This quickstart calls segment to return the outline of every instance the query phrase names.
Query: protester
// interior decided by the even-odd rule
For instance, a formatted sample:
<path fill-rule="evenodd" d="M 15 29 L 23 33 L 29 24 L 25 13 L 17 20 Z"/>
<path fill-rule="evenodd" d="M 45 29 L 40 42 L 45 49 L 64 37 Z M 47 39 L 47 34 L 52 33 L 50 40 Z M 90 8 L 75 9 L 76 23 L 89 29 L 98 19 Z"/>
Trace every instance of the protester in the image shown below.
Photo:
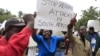
<path fill-rule="evenodd" d="M 71 49 L 71 44 L 67 36 L 67 39 L 65 41 L 65 55 L 69 55 L 68 54 L 69 49 Z M 63 31 L 64 36 L 67 32 L 65 31 Z"/>
<path fill-rule="evenodd" d="M 56 51 L 55 56 L 65 56 L 66 46 L 65 45 L 65 41 L 60 41 L 62 42 L 58 43 Z"/>
<path fill-rule="evenodd" d="M 92 48 L 92 52 L 93 56 L 96 56 L 96 54 L 98 50 L 100 47 L 100 38 L 97 32 L 96 33 L 94 27 L 89 27 L 89 30 L 86 38 L 90 43 Z"/>
<path fill-rule="evenodd" d="M 0 56 L 23 56 L 23 54 L 28 45 L 29 38 L 31 34 L 34 34 L 34 30 L 35 31 L 33 27 L 34 25 L 34 19 L 36 15 L 37 14 L 31 15 L 32 14 L 28 14 L 23 17 L 23 18 L 25 22 L 25 23 L 19 20 L 17 19 L 19 18 L 14 18 L 8 19 L 5 25 L 5 35 L 0 38 Z"/>
<path fill-rule="evenodd" d="M 68 37 L 72 44 L 72 52 L 73 56 L 92 56 L 91 48 L 90 47 L 90 43 L 85 39 L 86 35 L 86 28 L 83 26 L 80 27 L 78 31 L 80 38 L 74 37 L 72 34 L 73 26 L 75 25 L 76 19 L 76 15 L 70 22 L 70 24 L 68 26 Z"/>
<path fill-rule="evenodd" d="M 60 36 L 52 36 L 52 31 L 50 30 L 40 30 L 40 33 L 35 35 L 33 35 L 33 38 L 36 42 L 38 46 L 39 53 L 38 56 L 55 56 L 56 48 L 57 48 L 57 44 L 61 42 L 62 41 L 66 40 L 67 36 L 67 35 L 66 33 L 64 37 Z"/>
<path fill-rule="evenodd" d="M 65 49 L 66 51 L 65 45 L 65 41 L 61 41 L 61 42 L 57 44 L 57 46 L 55 56 L 65 56 Z M 53 31 L 53 34 L 51 35 L 60 36 L 64 36 L 63 32 L 59 31 Z"/>

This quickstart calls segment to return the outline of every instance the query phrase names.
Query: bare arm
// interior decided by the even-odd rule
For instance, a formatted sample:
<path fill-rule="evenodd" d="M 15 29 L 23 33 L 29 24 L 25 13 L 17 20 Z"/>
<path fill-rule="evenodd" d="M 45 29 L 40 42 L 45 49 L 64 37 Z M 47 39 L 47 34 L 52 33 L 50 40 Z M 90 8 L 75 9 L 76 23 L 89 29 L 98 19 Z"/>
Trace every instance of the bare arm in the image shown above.
<path fill-rule="evenodd" d="M 32 31 L 34 28 L 34 20 L 36 16 L 33 16 L 37 14 L 35 13 L 34 15 L 30 14 L 28 14 L 24 15 L 23 19 L 24 19 L 26 26 L 26 27 L 31 29 Z"/>
<path fill-rule="evenodd" d="M 75 38 L 73 36 L 73 31 L 72 33 L 73 28 L 69 28 L 68 29 L 68 38 L 73 44 L 75 42 Z M 69 25 L 67 26 L 69 27 Z"/>
<path fill-rule="evenodd" d="M 26 24 L 26 27 L 32 30 L 33 30 L 34 34 L 36 34 L 37 30 L 38 29 L 34 29 L 34 23 L 36 15 L 36 11 L 34 14 L 35 15 L 29 14 L 25 15 L 23 18 Z"/>
<path fill-rule="evenodd" d="M 67 34 L 68 39 L 73 43 L 75 42 L 75 37 L 74 39 L 72 31 L 73 29 L 74 24 L 75 26 L 76 20 L 76 14 L 75 17 L 71 18 L 73 19 L 71 20 L 69 25 L 68 26 L 68 33 L 65 35 L 65 39 Z"/>

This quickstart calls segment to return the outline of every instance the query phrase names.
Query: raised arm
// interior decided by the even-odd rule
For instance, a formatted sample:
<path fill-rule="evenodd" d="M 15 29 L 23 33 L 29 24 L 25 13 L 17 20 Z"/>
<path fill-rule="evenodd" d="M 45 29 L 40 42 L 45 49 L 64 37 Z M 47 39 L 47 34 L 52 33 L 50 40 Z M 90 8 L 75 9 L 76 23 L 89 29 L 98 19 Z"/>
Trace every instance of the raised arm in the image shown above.
<path fill-rule="evenodd" d="M 76 14 L 71 20 L 69 25 L 68 23 L 68 32 L 69 33 L 65 34 L 65 39 L 68 38 L 73 44 L 75 42 L 75 38 L 73 36 L 73 32 L 72 32 L 74 24 L 75 26 L 76 20 Z"/>
<path fill-rule="evenodd" d="M 35 15 L 30 14 L 26 14 L 23 18 L 25 22 L 27 28 L 30 28 L 31 30 L 35 30 L 34 27 L 34 18 L 36 17 L 36 13 L 33 14 Z"/>
<path fill-rule="evenodd" d="M 36 17 L 36 13 L 35 11 L 34 15 L 30 14 L 25 15 L 23 18 L 24 20 L 27 25 L 26 27 L 27 27 L 34 31 L 32 35 L 35 35 L 37 33 L 37 29 L 34 29 L 34 19 L 31 19 Z"/>
<path fill-rule="evenodd" d="M 35 31 L 34 26 L 34 22 L 35 16 L 34 16 L 31 14 L 26 14 L 23 18 L 26 24 L 26 25 L 24 29 L 22 29 L 22 31 L 16 34 L 12 35 L 9 41 L 10 46 L 9 44 L 7 47 L 12 51 L 8 53 L 9 55 L 13 53 L 15 54 L 11 56 L 17 55 L 15 56 L 21 56 L 19 55 L 23 56 L 20 54 L 24 54 L 23 53 L 27 47 L 28 46 L 29 38 L 32 34 L 32 31 L 34 34 Z M 34 15 L 35 15 L 35 14 L 34 13 Z"/>

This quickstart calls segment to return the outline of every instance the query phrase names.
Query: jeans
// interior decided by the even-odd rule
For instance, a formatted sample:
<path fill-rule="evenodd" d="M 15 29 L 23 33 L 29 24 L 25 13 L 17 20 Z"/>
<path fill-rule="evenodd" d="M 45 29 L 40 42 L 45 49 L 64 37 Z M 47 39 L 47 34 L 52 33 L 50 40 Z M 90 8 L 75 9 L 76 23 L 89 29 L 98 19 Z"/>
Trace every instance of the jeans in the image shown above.
<path fill-rule="evenodd" d="M 56 52 L 55 56 L 65 56 L 64 53 L 65 55 L 64 51 L 59 51 L 61 52 Z"/>

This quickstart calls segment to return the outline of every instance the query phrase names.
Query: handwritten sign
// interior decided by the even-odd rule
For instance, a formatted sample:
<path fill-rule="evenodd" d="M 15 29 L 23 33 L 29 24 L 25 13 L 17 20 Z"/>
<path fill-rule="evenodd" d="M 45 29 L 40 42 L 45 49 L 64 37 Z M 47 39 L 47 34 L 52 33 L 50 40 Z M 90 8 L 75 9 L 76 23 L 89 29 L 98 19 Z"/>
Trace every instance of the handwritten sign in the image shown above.
<path fill-rule="evenodd" d="M 67 26 L 70 21 L 70 20 L 73 16 L 73 7 L 70 5 L 64 2 L 57 0 L 37 0 L 37 16 L 35 20 L 35 28 L 42 29 L 48 29 L 53 30 L 66 31 L 67 30 Z"/>

